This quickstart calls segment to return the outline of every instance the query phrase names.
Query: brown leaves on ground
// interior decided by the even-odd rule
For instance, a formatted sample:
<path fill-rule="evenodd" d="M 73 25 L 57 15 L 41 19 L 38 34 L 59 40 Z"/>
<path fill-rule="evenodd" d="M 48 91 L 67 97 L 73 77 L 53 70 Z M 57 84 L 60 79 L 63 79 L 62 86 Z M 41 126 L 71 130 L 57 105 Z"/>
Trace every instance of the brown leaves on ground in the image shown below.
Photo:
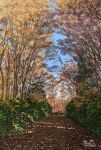
<path fill-rule="evenodd" d="M 0 148 L 0 150 L 101 150 L 101 142 L 98 138 L 93 136 L 89 133 L 82 127 L 70 119 L 64 116 L 51 116 L 53 117 L 48 117 L 37 122 L 33 124 L 25 131 L 24 132 L 13 135 L 9 135 L 5 137 L 2 141 Z"/>

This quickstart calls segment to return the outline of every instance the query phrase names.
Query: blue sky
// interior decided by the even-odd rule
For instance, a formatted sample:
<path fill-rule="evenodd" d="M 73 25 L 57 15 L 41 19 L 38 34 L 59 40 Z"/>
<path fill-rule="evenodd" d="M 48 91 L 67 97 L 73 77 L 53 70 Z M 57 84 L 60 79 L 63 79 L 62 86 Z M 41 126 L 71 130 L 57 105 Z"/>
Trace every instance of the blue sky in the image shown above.
<path fill-rule="evenodd" d="M 53 38 L 52 36 L 53 44 L 57 46 L 58 44 L 58 40 L 61 40 L 67 38 L 65 36 L 56 32 L 57 29 L 54 29 Z M 53 13 L 56 12 L 57 12 L 58 8 L 58 7 L 55 1 L 53 0 L 48 0 L 50 8 Z M 61 63 L 60 63 L 59 59 L 57 60 L 47 60 L 47 63 L 48 67 L 52 67 L 52 66 L 56 65 L 60 68 L 61 67 Z M 70 55 L 66 55 L 60 54 L 59 50 L 58 52 L 59 57 L 60 56 L 63 63 L 65 63 L 65 61 L 68 61 L 72 59 Z M 49 72 L 53 75 L 56 76 L 59 72 L 58 73 L 59 70 L 56 71 L 56 70 L 53 72 Z"/>
<path fill-rule="evenodd" d="M 58 44 L 58 40 L 61 40 L 67 38 L 63 35 L 55 32 L 53 34 L 52 41 L 53 39 L 53 44 L 57 46 Z M 59 58 L 58 60 L 48 60 L 47 63 L 48 67 L 52 67 L 52 66 L 56 65 L 60 68 L 61 68 L 61 64 L 62 65 L 60 61 L 59 62 Z M 62 62 L 65 63 L 65 62 L 70 60 L 73 58 L 69 55 L 64 55 L 59 53 L 61 52 L 58 52 L 58 54 L 61 58 Z M 50 72 L 51 74 L 55 76 L 59 73 L 59 69 L 56 70 L 52 72 Z"/>

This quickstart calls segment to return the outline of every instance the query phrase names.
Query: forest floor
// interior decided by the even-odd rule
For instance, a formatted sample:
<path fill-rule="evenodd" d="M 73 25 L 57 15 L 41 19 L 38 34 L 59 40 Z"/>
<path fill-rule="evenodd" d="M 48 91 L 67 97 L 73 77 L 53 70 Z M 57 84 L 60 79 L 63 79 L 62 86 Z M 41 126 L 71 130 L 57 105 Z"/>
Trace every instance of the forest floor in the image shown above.
<path fill-rule="evenodd" d="M 91 135 L 86 129 L 82 127 L 71 119 L 61 115 L 59 116 L 53 116 L 42 119 L 30 125 L 28 129 L 20 133 L 14 134 L 15 135 L 12 134 L 5 136 L 0 146 L 0 150 L 101 150 L 101 139 L 99 139 L 95 136 Z"/>

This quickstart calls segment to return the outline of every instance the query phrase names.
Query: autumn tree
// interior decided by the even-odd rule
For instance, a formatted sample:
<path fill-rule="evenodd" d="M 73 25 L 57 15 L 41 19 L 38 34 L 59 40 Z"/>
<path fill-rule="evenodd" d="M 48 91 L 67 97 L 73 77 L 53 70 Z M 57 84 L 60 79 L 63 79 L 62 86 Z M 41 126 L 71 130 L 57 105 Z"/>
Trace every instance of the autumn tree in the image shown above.
<path fill-rule="evenodd" d="M 74 58 L 78 65 L 78 69 L 81 69 L 83 71 L 78 70 L 80 74 L 79 74 L 80 76 L 79 77 L 87 78 L 91 78 L 90 82 L 95 82 L 98 89 L 100 89 L 101 85 L 101 78 L 100 74 L 101 70 L 101 54 L 100 50 L 101 40 L 100 42 L 101 35 L 100 30 L 101 32 L 100 21 L 100 15 L 101 9 L 100 5 L 101 5 L 99 0 L 93 1 L 87 0 L 89 1 L 84 1 L 80 0 L 76 1 L 75 0 L 71 2 L 72 1 L 66 1 L 60 0 L 62 1 L 57 1 L 59 5 L 60 11 L 57 15 L 58 15 L 58 22 L 56 19 L 56 22 L 54 24 L 56 28 L 60 28 L 60 32 L 66 36 L 67 36 L 67 39 L 64 40 L 59 42 L 60 49 L 61 49 L 63 53 L 72 55 L 73 59 Z M 82 77 L 81 75 L 80 75 L 82 71 Z M 87 71 L 86 74 L 85 73 L 85 71 Z M 63 9 L 64 6 L 64 11 Z M 62 23 L 62 28 L 61 26 Z M 92 71 L 92 76 L 91 74 Z M 84 66 L 85 64 L 85 68 Z M 89 75 L 90 73 L 90 77 Z"/>
<path fill-rule="evenodd" d="M 0 69 L 2 82 L 0 83 L 2 92 L 1 97 L 2 98 L 10 99 L 19 96 L 23 98 L 26 94 L 26 88 L 29 88 L 32 83 L 37 78 L 44 73 L 43 66 L 44 68 L 44 52 L 45 48 L 49 47 L 51 43 L 49 40 L 50 33 L 51 31 L 50 14 L 48 8 L 47 2 L 43 0 L 37 1 L 29 0 L 28 2 L 27 0 L 23 2 L 22 0 L 18 1 L 13 1 L 9 0 L 8 2 L 3 4 L 5 6 L 3 10 L 2 9 L 1 24 L 3 25 L 3 29 L 1 33 L 1 38 L 2 36 L 0 48 L 1 55 L 0 60 Z"/>

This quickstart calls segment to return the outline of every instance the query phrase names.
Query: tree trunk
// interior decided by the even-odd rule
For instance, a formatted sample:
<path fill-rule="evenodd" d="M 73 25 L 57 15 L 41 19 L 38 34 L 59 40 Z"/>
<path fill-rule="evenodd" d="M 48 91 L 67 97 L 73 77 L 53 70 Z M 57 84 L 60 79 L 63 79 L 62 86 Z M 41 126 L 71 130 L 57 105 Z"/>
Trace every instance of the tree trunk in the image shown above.
<path fill-rule="evenodd" d="M 4 76 L 3 71 L 1 66 L 0 65 L 0 69 L 2 81 L 1 90 L 2 90 L 1 95 L 1 99 L 5 98 L 4 97 Z"/>

